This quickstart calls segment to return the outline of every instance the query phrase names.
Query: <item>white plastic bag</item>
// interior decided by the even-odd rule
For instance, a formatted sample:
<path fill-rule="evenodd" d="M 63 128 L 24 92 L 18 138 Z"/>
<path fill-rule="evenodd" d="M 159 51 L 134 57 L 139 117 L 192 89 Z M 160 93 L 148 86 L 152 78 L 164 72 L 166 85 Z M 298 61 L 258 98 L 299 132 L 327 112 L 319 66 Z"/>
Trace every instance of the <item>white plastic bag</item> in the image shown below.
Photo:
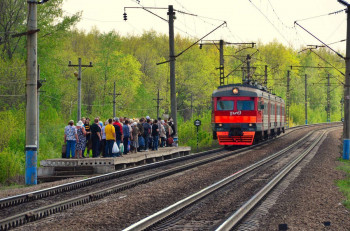
<path fill-rule="evenodd" d="M 112 150 L 112 153 L 119 153 L 119 149 L 117 144 L 118 143 L 114 142 Z"/>

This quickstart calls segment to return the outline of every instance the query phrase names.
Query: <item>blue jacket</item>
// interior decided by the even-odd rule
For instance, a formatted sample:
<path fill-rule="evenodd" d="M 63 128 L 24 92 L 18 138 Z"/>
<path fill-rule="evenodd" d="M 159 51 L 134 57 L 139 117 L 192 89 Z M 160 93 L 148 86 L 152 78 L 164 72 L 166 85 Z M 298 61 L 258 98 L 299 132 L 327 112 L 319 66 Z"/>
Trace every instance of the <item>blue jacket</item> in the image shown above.
<path fill-rule="evenodd" d="M 124 137 L 130 137 L 130 133 L 129 126 L 127 125 L 123 125 L 123 133 Z"/>

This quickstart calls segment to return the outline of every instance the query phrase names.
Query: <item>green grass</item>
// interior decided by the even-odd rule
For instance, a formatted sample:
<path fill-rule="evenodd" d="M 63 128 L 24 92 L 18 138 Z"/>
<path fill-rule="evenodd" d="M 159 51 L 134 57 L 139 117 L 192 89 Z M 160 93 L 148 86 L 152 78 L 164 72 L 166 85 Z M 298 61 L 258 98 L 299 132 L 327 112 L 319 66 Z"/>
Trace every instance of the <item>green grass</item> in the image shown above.
<path fill-rule="evenodd" d="M 341 180 L 339 180 L 337 181 L 337 185 L 340 189 L 340 190 L 344 195 L 346 198 L 344 202 L 343 201 L 344 206 L 350 210 L 350 161 L 348 160 L 339 160 L 341 161 L 341 165 L 337 168 L 340 170 L 345 172 L 346 174 L 346 178 Z"/>

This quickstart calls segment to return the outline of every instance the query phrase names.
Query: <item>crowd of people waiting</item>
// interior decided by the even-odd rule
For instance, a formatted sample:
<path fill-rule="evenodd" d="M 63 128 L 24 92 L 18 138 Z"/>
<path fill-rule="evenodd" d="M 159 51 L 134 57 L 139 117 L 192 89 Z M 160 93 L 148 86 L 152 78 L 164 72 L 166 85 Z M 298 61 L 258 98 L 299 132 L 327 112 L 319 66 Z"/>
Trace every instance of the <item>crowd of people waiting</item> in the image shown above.
<path fill-rule="evenodd" d="M 66 145 L 66 153 L 64 158 L 89 158 L 91 149 L 93 158 L 101 157 L 121 157 L 129 153 L 134 153 L 152 150 L 158 150 L 158 147 L 168 147 L 174 145 L 173 137 L 175 134 L 174 126 L 171 118 L 167 121 L 160 118 L 152 120 L 148 115 L 146 118 L 134 119 L 129 119 L 125 117 L 109 119 L 103 123 L 99 117 L 95 118 L 92 124 L 90 124 L 90 118 L 83 118 L 74 127 L 74 121 L 70 120 L 64 131 L 64 141 Z M 114 143 L 117 144 L 119 152 L 115 153 L 112 151 Z M 85 150 L 87 150 L 86 155 Z"/>

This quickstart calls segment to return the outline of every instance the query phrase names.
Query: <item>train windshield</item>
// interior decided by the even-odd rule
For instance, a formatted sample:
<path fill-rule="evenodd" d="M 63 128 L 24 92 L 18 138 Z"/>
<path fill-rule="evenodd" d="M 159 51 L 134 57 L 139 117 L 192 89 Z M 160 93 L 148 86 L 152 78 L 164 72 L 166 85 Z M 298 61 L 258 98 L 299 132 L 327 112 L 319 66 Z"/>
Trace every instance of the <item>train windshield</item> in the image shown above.
<path fill-rule="evenodd" d="M 217 101 L 217 109 L 218 111 L 225 110 L 233 110 L 234 108 L 234 101 Z"/>
<path fill-rule="evenodd" d="M 237 109 L 238 111 L 245 110 L 254 110 L 254 101 L 237 101 Z"/>

